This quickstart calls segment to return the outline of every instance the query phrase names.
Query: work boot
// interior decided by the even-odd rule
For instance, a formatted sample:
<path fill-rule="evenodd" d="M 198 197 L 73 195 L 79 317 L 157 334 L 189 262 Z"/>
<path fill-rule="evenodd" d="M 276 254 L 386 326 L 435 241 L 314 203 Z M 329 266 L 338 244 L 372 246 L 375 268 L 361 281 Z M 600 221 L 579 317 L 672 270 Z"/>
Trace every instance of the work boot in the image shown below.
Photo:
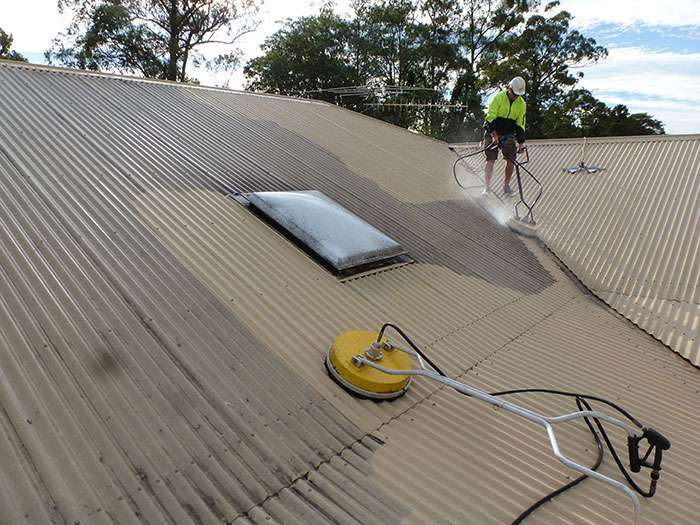
<path fill-rule="evenodd" d="M 504 189 L 503 191 L 505 196 L 511 196 L 515 193 L 514 192 L 508 183 L 505 186 L 504 184 Z"/>

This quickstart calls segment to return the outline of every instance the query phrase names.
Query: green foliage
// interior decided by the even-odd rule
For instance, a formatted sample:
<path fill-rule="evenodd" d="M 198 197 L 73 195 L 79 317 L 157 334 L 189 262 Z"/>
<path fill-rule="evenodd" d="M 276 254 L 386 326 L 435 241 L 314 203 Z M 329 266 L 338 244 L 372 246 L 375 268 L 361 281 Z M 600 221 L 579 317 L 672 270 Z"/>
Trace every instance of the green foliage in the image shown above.
<path fill-rule="evenodd" d="M 146 77 L 182 81 L 188 80 L 187 69 L 190 63 L 205 63 L 213 69 L 230 68 L 238 63 L 241 54 L 235 49 L 207 62 L 199 52 L 200 47 L 214 43 L 232 45 L 244 34 L 253 30 L 257 25 L 253 17 L 257 12 L 258 0 L 58 0 L 59 9 L 71 11 L 73 18 L 67 30 L 56 39 L 46 56 L 50 63 L 55 62 L 84 69 L 113 71 L 142 75 Z"/>
<path fill-rule="evenodd" d="M 448 39 L 457 49 L 457 59 L 451 65 L 450 73 L 455 79 L 449 100 L 449 104 L 464 106 L 452 108 L 446 116 L 446 121 L 442 134 L 434 136 L 453 142 L 481 139 L 485 114 L 482 100 L 484 92 L 490 88 L 486 70 L 491 63 L 498 58 L 499 43 L 514 34 L 523 22 L 523 16 L 528 10 L 536 8 L 540 0 L 504 0 L 500 1 L 482 0 L 466 0 L 462 2 L 439 0 L 443 8 L 451 12 L 449 28 L 451 35 Z"/>
<path fill-rule="evenodd" d="M 167 65 L 159 58 L 165 56 L 166 50 L 161 42 L 146 25 L 133 23 L 126 7 L 119 2 L 98 4 L 91 13 L 89 22 L 83 34 L 77 38 L 74 47 L 65 47 L 62 42 L 56 43 L 50 59 L 56 60 L 68 66 L 98 71 L 103 70 L 114 70 L 133 73 L 137 72 L 146 77 L 155 78 L 166 78 Z"/>
<path fill-rule="evenodd" d="M 665 133 L 663 123 L 644 113 L 630 114 L 627 107 L 622 104 L 610 107 L 594 97 L 589 91 L 582 89 L 573 89 L 560 96 L 555 103 L 550 104 L 543 113 L 543 126 L 546 131 L 545 138 L 552 138 L 643 135 Z"/>
<path fill-rule="evenodd" d="M 482 133 L 485 97 L 516 75 L 525 77 L 528 88 L 528 137 L 552 137 L 663 133 L 663 124 L 646 114 L 630 114 L 625 106 L 610 108 L 576 86 L 583 74 L 576 69 L 604 58 L 608 51 L 569 26 L 572 18 L 555 0 L 539 11 L 539 0 L 354 0 L 354 17 L 343 19 L 327 3 L 317 15 L 287 21 L 279 31 L 265 39 L 262 56 L 250 60 L 244 67 L 249 89 L 324 99 L 427 135 L 451 141 L 476 140 Z M 255 25 L 252 21 L 259 0 L 58 0 L 60 8 L 73 12 L 72 23 L 47 54 L 49 59 L 79 68 L 136 73 L 148 77 L 185 81 L 189 64 L 206 62 L 197 49 L 208 43 L 232 43 Z M 210 68 L 232 68 L 238 64 L 241 53 L 233 49 L 206 63 Z M 327 89 L 350 86 L 367 86 L 363 96 L 336 95 Z"/>
<path fill-rule="evenodd" d="M 0 28 L 0 59 L 18 61 L 23 62 L 27 62 L 27 59 L 19 53 L 11 50 L 13 42 L 13 37 L 11 34 L 7 33 Z"/>
<path fill-rule="evenodd" d="M 619 104 L 609 110 L 609 117 L 607 121 L 607 125 L 600 129 L 592 129 L 589 136 L 618 136 L 660 134 L 665 134 L 663 123 L 646 113 L 640 113 L 630 114 L 628 109 L 625 105 Z"/>
<path fill-rule="evenodd" d="M 528 18 L 521 32 L 503 39 L 498 45 L 500 60 L 493 61 L 486 69 L 487 76 L 491 85 L 505 85 L 512 77 L 519 75 L 525 78 L 527 85 L 528 115 L 528 135 L 532 137 L 544 137 L 550 133 L 544 122 L 544 113 L 554 104 L 559 104 L 562 96 L 575 85 L 583 75 L 579 72 L 575 73 L 572 69 L 595 62 L 606 56 L 607 52 L 603 47 L 597 46 L 595 40 L 586 38 L 577 31 L 570 28 L 571 15 L 566 11 L 560 11 L 550 16 L 537 14 Z M 545 13 L 550 13 L 559 2 L 553 2 L 547 5 Z"/>
<path fill-rule="evenodd" d="M 383 86 L 403 86 L 426 87 L 425 69 L 420 66 L 425 59 L 420 50 L 423 41 L 421 33 L 424 26 L 416 21 L 417 2 L 413 0 L 359 0 L 355 6 L 357 15 L 351 26 L 355 39 L 353 43 L 362 59 L 360 70 L 364 73 L 367 83 Z M 384 120 L 403 127 L 409 127 L 419 119 L 416 109 L 411 107 L 404 108 L 400 111 L 381 111 L 380 107 L 370 106 L 364 113 L 374 116 L 381 116 Z M 410 95 L 400 93 L 389 97 L 394 104 L 406 103 Z M 372 99 L 372 103 L 385 103 L 389 101 L 385 95 L 379 93 Z M 425 100 L 431 99 L 428 94 Z"/>
<path fill-rule="evenodd" d="M 344 21 L 326 7 L 316 16 L 287 21 L 284 27 L 265 41 L 262 56 L 249 61 L 244 70 L 249 80 L 248 89 L 322 98 L 405 127 L 409 127 L 433 136 L 445 136 L 448 126 L 456 129 L 470 118 L 472 127 L 479 127 L 484 115 L 472 84 L 465 89 L 454 91 L 451 87 L 455 70 L 463 66 L 457 38 L 451 28 L 459 23 L 457 2 L 449 0 L 359 0 L 355 4 L 356 17 Z M 378 88 L 366 98 L 338 96 L 314 91 L 333 87 L 358 85 Z M 471 103 L 470 109 L 461 109 L 457 112 L 439 108 L 410 106 L 417 99 L 422 104 L 443 104 L 451 98 L 453 104 Z M 382 87 L 407 87 L 428 88 L 410 92 L 384 91 Z M 464 79 L 471 78 L 468 73 L 463 75 L 459 85 L 466 86 Z"/>
<path fill-rule="evenodd" d="M 352 35 L 350 25 L 329 10 L 322 10 L 318 16 L 300 18 L 294 21 L 289 20 L 281 30 L 266 39 L 262 47 L 265 54 L 248 62 L 243 71 L 250 80 L 249 88 L 256 90 L 281 94 L 304 96 L 315 90 L 339 86 L 353 86 L 365 80 L 359 76 L 353 59 L 350 55 Z M 327 94 L 320 94 L 319 98 L 334 99 Z"/>
<path fill-rule="evenodd" d="M 502 87 L 515 75 L 524 76 L 528 86 L 528 137 L 560 137 L 663 133 L 663 124 L 646 114 L 630 114 L 625 106 L 610 108 L 577 85 L 583 75 L 578 69 L 606 57 L 607 50 L 570 27 L 572 17 L 553 0 L 536 13 L 540 0 L 356 0 L 354 17 L 346 20 L 339 17 L 327 6 L 316 16 L 287 21 L 284 27 L 265 41 L 262 56 L 249 61 L 244 70 L 249 80 L 249 89 L 320 98 L 447 141 L 475 140 L 481 136 L 486 95 Z M 343 86 L 423 87 L 421 91 L 377 89 L 364 96 L 340 96 L 318 90 Z"/>

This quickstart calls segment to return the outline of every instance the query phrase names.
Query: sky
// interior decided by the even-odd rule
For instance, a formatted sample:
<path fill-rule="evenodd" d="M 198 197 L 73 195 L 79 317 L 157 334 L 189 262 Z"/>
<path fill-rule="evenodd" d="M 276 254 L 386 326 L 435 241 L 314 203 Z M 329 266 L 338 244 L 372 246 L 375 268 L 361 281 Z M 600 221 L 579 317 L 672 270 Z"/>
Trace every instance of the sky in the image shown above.
<path fill-rule="evenodd" d="M 667 133 L 700 133 L 700 0 L 676 0 L 664 2 L 654 0 L 562 0 L 560 6 L 574 15 L 574 27 L 608 48 L 609 56 L 596 64 L 582 68 L 584 76 L 580 84 L 608 104 L 624 103 L 633 112 L 648 112 L 665 124 Z M 0 27 L 14 36 L 14 48 L 33 62 L 44 62 L 43 54 L 55 36 L 67 26 L 69 19 L 57 11 L 56 0 L 0 0 Z M 266 37 L 279 28 L 285 19 L 317 13 L 322 2 L 318 0 L 266 0 L 260 11 L 262 23 L 257 31 L 244 36 L 239 43 L 246 57 L 251 58 L 260 54 L 260 46 Z M 240 68 L 232 73 L 214 75 L 201 69 L 193 73 L 204 85 L 224 85 L 238 90 L 245 86 L 245 78 Z M 348 13 L 350 0 L 336 0 L 336 10 L 341 13 Z"/>

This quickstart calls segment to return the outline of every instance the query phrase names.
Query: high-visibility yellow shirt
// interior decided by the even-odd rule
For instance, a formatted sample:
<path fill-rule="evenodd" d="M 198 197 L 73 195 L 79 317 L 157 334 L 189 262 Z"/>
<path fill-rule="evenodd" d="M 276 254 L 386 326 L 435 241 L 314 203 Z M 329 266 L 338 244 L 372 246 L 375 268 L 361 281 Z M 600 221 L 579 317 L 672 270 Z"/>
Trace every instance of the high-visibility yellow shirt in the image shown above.
<path fill-rule="evenodd" d="M 489 105 L 486 117 L 486 121 L 489 131 L 495 131 L 500 135 L 504 135 L 515 132 L 518 142 L 524 142 L 526 114 L 526 104 L 524 99 L 520 96 L 511 103 L 506 89 L 504 89 L 497 94 L 492 100 Z"/>

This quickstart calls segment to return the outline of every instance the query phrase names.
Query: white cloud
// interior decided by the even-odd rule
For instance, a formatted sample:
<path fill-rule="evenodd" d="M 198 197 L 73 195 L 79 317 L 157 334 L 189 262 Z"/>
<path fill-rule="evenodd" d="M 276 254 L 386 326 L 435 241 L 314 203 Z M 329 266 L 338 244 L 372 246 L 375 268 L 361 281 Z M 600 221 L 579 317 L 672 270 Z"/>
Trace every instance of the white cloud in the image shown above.
<path fill-rule="evenodd" d="M 0 20 L 0 28 L 14 36 L 13 49 L 22 52 L 42 53 L 50 47 L 52 39 L 68 25 L 70 18 L 69 16 L 59 14 L 56 0 L 0 0 L 0 12 L 3 16 Z"/>
<path fill-rule="evenodd" d="M 658 96 L 693 100 L 700 103 L 700 90 L 698 90 L 698 72 L 700 72 L 700 53 L 676 53 L 668 51 L 657 52 L 637 47 L 612 48 L 607 58 L 599 63 L 583 69 L 585 74 L 582 84 L 588 89 L 613 92 L 628 91 L 648 96 Z"/>
<path fill-rule="evenodd" d="M 607 59 L 597 64 L 584 69 L 585 76 L 581 83 L 582 87 L 589 89 L 599 98 L 609 104 L 623 103 L 628 106 L 631 112 L 647 112 L 664 122 L 668 133 L 700 133 L 700 92 L 697 88 L 700 68 L 700 53 L 691 53 L 655 52 L 635 47 L 611 49 Z"/>
<path fill-rule="evenodd" d="M 574 15 L 576 25 L 586 27 L 593 24 L 604 22 L 620 24 L 625 26 L 640 23 L 655 25 L 682 26 L 687 25 L 700 25 L 700 6 L 698 0 L 676 0 L 664 2 L 657 0 L 561 0 L 561 7 Z"/>

